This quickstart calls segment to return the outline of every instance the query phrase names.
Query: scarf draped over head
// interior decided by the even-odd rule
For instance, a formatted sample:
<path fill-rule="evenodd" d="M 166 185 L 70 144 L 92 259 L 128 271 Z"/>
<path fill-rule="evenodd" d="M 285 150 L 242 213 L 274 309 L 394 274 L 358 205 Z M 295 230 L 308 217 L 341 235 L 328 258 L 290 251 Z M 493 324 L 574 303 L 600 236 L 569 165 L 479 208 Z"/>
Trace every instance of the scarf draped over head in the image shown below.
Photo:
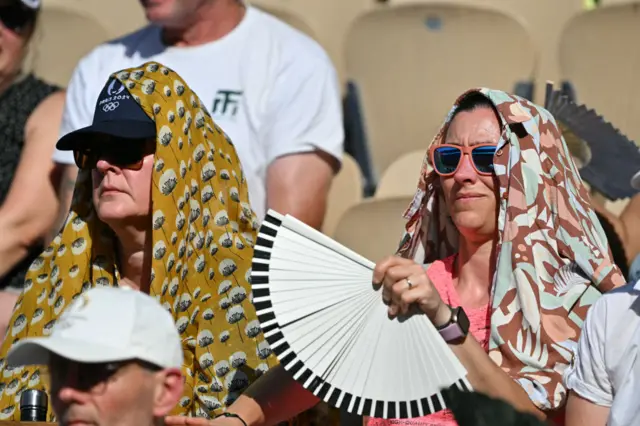
<path fill-rule="evenodd" d="M 157 139 L 151 186 L 152 210 L 152 263 L 150 292 L 173 316 L 181 336 L 185 359 L 183 371 L 186 381 L 184 395 L 173 413 L 209 417 L 220 413 L 256 378 L 278 363 L 262 335 L 251 300 L 250 269 L 258 222 L 249 205 L 247 184 L 233 144 L 213 121 L 199 98 L 175 72 L 157 63 L 152 62 L 113 74 L 156 123 Z M 70 213 L 62 230 L 54 241 L 30 267 L 25 288 L 17 303 L 5 341 L 0 351 L 0 420 L 19 420 L 19 398 L 24 389 L 48 389 L 44 367 L 9 368 L 4 360 L 11 345 L 21 339 L 49 334 L 56 320 L 68 304 L 81 293 L 95 286 L 117 286 L 119 274 L 115 254 L 115 236 L 108 226 L 97 218 L 91 198 L 92 187 L 90 170 L 79 173 Z M 53 421 L 53 414 L 49 409 L 48 418 Z"/>
<path fill-rule="evenodd" d="M 524 388 L 533 402 L 542 410 L 555 410 L 564 404 L 566 391 L 562 383 L 562 372 L 571 363 L 587 310 L 602 293 L 625 283 L 618 269 L 612 262 L 605 234 L 590 204 L 589 196 L 553 116 L 546 110 L 522 98 L 499 91 L 482 88 L 471 90 L 459 97 L 432 144 L 443 144 L 449 124 L 458 105 L 470 94 L 479 92 L 488 98 L 495 107 L 500 118 L 502 131 L 494 160 L 495 173 L 499 182 L 496 263 L 491 299 L 491 335 L 489 353 L 490 358 Z M 405 214 L 408 223 L 398 254 L 424 264 L 457 253 L 459 234 L 448 215 L 436 172 L 426 172 L 429 159 L 425 158 L 416 194 Z"/>

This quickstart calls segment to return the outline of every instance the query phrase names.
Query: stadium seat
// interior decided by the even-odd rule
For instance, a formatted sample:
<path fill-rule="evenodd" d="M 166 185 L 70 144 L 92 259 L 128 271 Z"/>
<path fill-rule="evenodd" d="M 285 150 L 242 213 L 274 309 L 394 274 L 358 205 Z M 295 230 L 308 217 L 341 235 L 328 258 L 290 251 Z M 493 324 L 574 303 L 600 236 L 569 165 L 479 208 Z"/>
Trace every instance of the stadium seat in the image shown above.
<path fill-rule="evenodd" d="M 568 22 L 563 32 L 559 52 L 559 57 L 563 79 L 572 85 L 578 101 L 594 108 L 629 137 L 638 143 L 640 139 L 640 102 L 640 88 L 637 84 L 637 77 L 640 70 L 640 55 L 634 41 L 640 37 L 640 2 L 597 8 L 580 14 Z"/>
<path fill-rule="evenodd" d="M 330 191 L 327 202 L 327 208 L 322 231 L 329 236 L 333 234 L 340 218 L 347 209 L 361 201 L 363 196 L 363 181 L 360 169 L 358 165 L 352 157 L 348 155 L 344 155 L 341 169 L 334 179 Z"/>
<path fill-rule="evenodd" d="M 43 8 L 38 30 L 34 36 L 32 62 L 31 67 L 35 74 L 50 82 L 66 87 L 77 62 L 94 47 L 108 38 L 109 34 L 107 29 L 96 19 L 87 13 L 57 5 L 47 6 L 46 1 Z"/>
<path fill-rule="evenodd" d="M 438 129 L 456 97 L 465 90 L 473 87 L 484 86 L 512 91 L 517 83 L 529 81 L 533 76 L 536 53 L 527 31 L 518 21 L 501 11 L 478 7 L 458 5 L 407 4 L 379 8 L 364 14 L 355 21 L 346 40 L 347 63 L 347 77 L 357 85 L 363 112 L 363 121 L 375 171 L 379 176 L 396 159 L 404 153 L 425 148 Z"/>
<path fill-rule="evenodd" d="M 403 155 L 392 163 L 386 170 L 380 179 L 377 189 L 375 193 L 375 198 L 386 198 L 402 196 L 411 197 L 415 194 L 423 161 L 426 153 L 426 146 L 425 149 L 413 151 Z"/>
<path fill-rule="evenodd" d="M 143 26 L 146 22 L 143 11 L 138 2 L 127 0 L 111 0 L 107 1 L 95 0 L 48 0 L 44 2 L 38 30 L 33 41 L 33 49 L 28 60 L 29 66 L 35 73 L 48 81 L 61 85 L 66 86 L 73 70 L 80 59 L 97 45 L 110 39 L 121 36 Z"/>
<path fill-rule="evenodd" d="M 402 239 L 406 222 L 402 215 L 411 202 L 412 197 L 396 197 L 383 199 L 368 199 L 348 209 L 341 217 L 333 236 L 335 240 L 368 259 L 375 262 L 395 253 Z"/>

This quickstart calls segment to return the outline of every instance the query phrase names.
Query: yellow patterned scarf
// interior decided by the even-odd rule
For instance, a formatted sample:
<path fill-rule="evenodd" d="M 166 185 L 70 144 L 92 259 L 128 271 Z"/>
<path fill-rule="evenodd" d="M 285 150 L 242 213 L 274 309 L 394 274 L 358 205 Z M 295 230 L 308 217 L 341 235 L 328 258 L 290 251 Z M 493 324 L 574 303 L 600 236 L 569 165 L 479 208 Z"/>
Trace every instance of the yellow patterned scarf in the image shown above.
<path fill-rule="evenodd" d="M 211 417 L 222 412 L 256 378 L 277 363 L 262 335 L 251 300 L 250 269 L 258 222 L 249 205 L 247 184 L 233 144 L 214 122 L 198 97 L 176 73 L 160 64 L 151 62 L 134 69 L 123 70 L 112 75 L 123 83 L 131 95 L 156 124 L 157 136 L 152 183 L 152 235 L 153 253 L 150 291 L 173 315 L 181 336 L 185 359 L 183 370 L 186 381 L 184 395 L 172 414 Z M 30 268 L 23 293 L 17 303 L 6 339 L 0 351 L 0 420 L 19 420 L 19 395 L 26 389 L 48 389 L 45 367 L 9 368 L 4 360 L 11 345 L 20 339 L 48 334 L 58 317 L 69 303 L 81 293 L 95 286 L 117 286 L 119 278 L 117 260 L 114 255 L 115 237 L 111 229 L 97 218 L 91 199 L 91 177 L 89 171 L 80 171 L 70 213 L 61 232 Z M 48 419 L 56 421 L 50 409 Z M 296 423 L 307 424 L 301 417 Z"/>

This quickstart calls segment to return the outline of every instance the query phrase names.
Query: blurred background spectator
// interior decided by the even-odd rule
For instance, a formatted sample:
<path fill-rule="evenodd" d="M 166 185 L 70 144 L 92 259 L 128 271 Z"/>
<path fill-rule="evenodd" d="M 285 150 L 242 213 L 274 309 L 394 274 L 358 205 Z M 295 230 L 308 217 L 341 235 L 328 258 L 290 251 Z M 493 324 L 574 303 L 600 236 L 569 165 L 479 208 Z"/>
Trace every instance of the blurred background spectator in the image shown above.
<path fill-rule="evenodd" d="M 45 82 L 27 70 L 25 64 L 38 21 L 40 5 L 40 0 L 1 0 L 0 5 L 0 127 L 2 131 L 0 138 L 0 331 L 0 342 L 4 337 L 4 331 L 25 278 L 25 273 L 33 259 L 42 252 L 44 240 L 53 224 L 56 210 L 55 186 L 58 179 L 52 174 L 53 164 L 51 158 L 57 138 L 64 97 L 59 87 Z"/>

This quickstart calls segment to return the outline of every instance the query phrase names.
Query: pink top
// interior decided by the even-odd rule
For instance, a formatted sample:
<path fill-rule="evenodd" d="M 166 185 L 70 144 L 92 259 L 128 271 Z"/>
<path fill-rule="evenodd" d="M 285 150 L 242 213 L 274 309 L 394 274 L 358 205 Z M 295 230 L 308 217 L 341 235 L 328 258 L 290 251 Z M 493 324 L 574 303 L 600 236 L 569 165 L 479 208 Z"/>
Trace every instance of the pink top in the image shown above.
<path fill-rule="evenodd" d="M 427 270 L 427 274 L 438 291 L 443 301 L 447 304 L 453 307 L 461 306 L 456 289 L 453 285 L 453 267 L 456 256 L 454 255 L 442 260 L 435 261 Z M 365 419 L 366 426 L 390 426 L 394 425 L 413 426 L 458 426 L 450 410 L 444 410 L 437 413 L 423 417 L 410 419 L 397 419 L 387 420 L 372 418 Z M 481 345 L 488 353 L 488 343 L 490 331 L 490 315 L 489 304 L 479 308 L 474 308 L 462 306 L 470 321 L 470 333 Z"/>

